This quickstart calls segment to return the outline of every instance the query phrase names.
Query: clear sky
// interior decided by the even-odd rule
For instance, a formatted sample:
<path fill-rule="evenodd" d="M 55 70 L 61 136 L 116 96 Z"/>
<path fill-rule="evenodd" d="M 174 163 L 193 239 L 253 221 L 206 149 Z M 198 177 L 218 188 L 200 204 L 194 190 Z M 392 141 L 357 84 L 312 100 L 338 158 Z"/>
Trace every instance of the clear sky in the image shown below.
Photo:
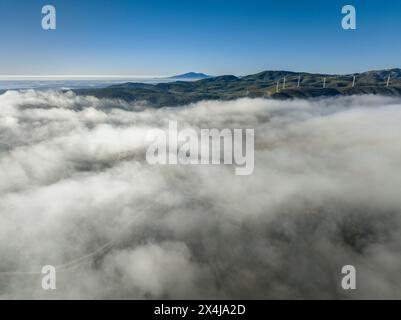
<path fill-rule="evenodd" d="M 0 0 L 0 75 L 171 75 L 190 71 L 203 72 L 214 75 L 227 74 L 243 75 L 266 70 L 286 70 L 333 73 L 346 73 L 401 66 L 401 0 L 285 0 L 130 0 L 49 0 L 45 1 L 29 0 Z M 41 28 L 41 9 L 44 4 L 53 4 L 57 11 L 57 30 L 45 31 Z M 357 30 L 343 30 L 341 26 L 341 7 L 347 4 L 355 5 L 357 15 Z"/>

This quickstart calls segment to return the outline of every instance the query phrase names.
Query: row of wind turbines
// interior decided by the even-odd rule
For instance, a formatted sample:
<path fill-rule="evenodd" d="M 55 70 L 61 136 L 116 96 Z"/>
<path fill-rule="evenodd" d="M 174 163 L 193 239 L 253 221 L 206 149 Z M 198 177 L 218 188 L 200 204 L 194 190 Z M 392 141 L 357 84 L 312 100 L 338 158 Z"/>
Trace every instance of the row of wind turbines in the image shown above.
<path fill-rule="evenodd" d="M 280 80 L 277 81 L 276 88 L 276 93 L 280 91 Z M 386 87 L 388 87 L 390 83 L 391 77 L 391 76 L 389 73 L 386 83 Z M 322 88 L 326 88 L 326 78 L 328 77 L 323 77 Z M 297 87 L 299 88 L 301 84 L 301 75 L 298 76 Z M 286 77 L 284 77 L 283 80 L 282 89 L 286 89 Z M 353 76 L 352 87 L 355 87 L 356 81 L 356 77 L 355 75 Z"/>

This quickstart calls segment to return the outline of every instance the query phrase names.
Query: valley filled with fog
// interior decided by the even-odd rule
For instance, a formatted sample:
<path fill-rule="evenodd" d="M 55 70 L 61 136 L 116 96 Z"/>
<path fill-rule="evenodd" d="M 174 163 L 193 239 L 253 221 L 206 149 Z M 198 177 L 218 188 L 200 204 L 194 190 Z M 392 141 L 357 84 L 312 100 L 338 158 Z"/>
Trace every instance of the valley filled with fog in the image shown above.
<path fill-rule="evenodd" d="M 0 298 L 74 299 L 219 298 L 269 299 L 280 298 L 397 298 L 401 292 L 401 99 L 370 95 L 301 100 L 240 99 L 231 101 L 203 101 L 183 107 L 154 109 L 133 103 L 75 95 L 70 91 L 6 91 L 0 98 Z M 231 165 L 151 165 L 146 162 L 147 134 L 151 129 L 167 129 L 169 120 L 177 121 L 181 128 L 250 128 L 255 130 L 254 170 L 252 175 L 236 176 Z M 41 287 L 41 267 L 53 264 L 57 270 L 57 291 L 44 291 Z M 341 288 L 341 266 L 354 265 L 357 271 L 357 290 L 347 292 Z"/>

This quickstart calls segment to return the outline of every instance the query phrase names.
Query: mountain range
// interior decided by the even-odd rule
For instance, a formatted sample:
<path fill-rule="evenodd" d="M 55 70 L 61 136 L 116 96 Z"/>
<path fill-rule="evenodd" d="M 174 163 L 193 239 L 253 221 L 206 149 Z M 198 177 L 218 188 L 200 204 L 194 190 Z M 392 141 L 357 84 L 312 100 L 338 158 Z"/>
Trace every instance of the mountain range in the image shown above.
<path fill-rule="evenodd" d="M 278 99 L 299 98 L 308 98 L 326 96 L 363 94 L 375 94 L 395 96 L 401 96 L 401 69 L 395 68 L 384 70 L 378 70 L 359 73 L 342 75 L 284 71 L 265 71 L 255 74 L 239 77 L 232 75 L 227 75 L 207 78 L 195 81 L 176 81 L 165 83 L 152 84 L 129 82 L 110 86 L 105 88 L 83 89 L 73 90 L 79 95 L 89 95 L 101 98 L 114 98 L 129 101 L 145 102 L 146 104 L 157 108 L 167 106 L 173 107 L 204 100 L 228 100 L 246 97 L 262 97 Z"/>

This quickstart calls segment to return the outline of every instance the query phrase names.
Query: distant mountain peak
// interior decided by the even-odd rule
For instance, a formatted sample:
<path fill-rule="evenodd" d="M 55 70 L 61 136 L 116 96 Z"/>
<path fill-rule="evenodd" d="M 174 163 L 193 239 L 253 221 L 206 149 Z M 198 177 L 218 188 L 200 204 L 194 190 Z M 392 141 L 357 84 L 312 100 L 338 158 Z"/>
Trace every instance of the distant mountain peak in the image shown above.
<path fill-rule="evenodd" d="M 170 79 L 203 79 L 213 77 L 211 76 L 203 73 L 189 72 L 187 73 L 181 74 L 170 77 Z"/>

